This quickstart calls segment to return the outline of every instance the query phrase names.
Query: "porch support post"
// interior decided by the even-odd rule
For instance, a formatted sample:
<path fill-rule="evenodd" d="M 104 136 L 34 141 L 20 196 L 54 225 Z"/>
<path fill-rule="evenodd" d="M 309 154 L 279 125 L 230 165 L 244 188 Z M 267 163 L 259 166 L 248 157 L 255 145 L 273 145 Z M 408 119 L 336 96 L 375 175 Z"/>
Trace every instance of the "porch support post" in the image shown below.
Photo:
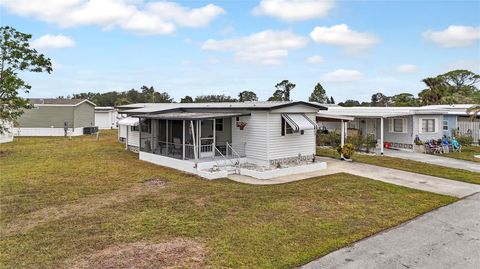
<path fill-rule="evenodd" d="M 343 148 L 345 140 L 345 125 L 344 120 L 341 120 L 341 147 Z M 342 153 L 341 154 L 340 159 L 343 160 L 344 160 L 344 157 Z"/>
<path fill-rule="evenodd" d="M 200 138 L 200 132 L 201 132 L 200 128 L 201 120 L 197 120 L 196 123 L 197 123 L 196 126 L 196 132 L 197 146 L 198 144 L 196 151 L 197 149 L 197 159 L 200 154 L 201 143 Z"/>
<path fill-rule="evenodd" d="M 194 150 L 195 163 L 195 167 L 197 167 L 198 157 L 197 147 L 196 138 L 197 137 L 195 131 L 193 121 L 192 119 L 190 122 L 190 125 L 192 133 L 192 139 Z"/>
<path fill-rule="evenodd" d="M 384 155 L 384 119 L 382 116 L 380 119 L 380 130 L 381 128 L 380 135 L 380 151 L 381 155 Z"/>
<path fill-rule="evenodd" d="M 169 142 L 168 132 L 169 134 L 168 129 L 168 120 L 165 120 L 166 132 L 166 139 L 165 143 L 166 147 L 166 156 L 168 156 L 169 152 L 168 146 L 169 148 L 169 144 L 168 140 Z"/>
<path fill-rule="evenodd" d="M 151 133 L 150 145 L 151 153 L 154 153 L 154 144 L 155 146 L 154 139 L 154 120 L 152 119 L 150 119 L 150 135 Z"/>
<path fill-rule="evenodd" d="M 128 150 L 128 137 L 130 126 L 128 125 L 126 125 L 126 135 L 125 146 L 125 150 Z"/>
<path fill-rule="evenodd" d="M 182 133 L 182 160 L 185 160 L 185 130 L 186 132 L 185 127 L 185 120 L 182 120 L 183 124 L 182 129 L 183 130 Z"/>
<path fill-rule="evenodd" d="M 216 119 L 213 119 L 213 124 L 212 128 L 213 136 L 213 145 L 211 146 L 215 147 L 216 145 Z M 215 156 L 215 151 L 212 147 L 213 152 L 214 150 L 214 154 Z"/>

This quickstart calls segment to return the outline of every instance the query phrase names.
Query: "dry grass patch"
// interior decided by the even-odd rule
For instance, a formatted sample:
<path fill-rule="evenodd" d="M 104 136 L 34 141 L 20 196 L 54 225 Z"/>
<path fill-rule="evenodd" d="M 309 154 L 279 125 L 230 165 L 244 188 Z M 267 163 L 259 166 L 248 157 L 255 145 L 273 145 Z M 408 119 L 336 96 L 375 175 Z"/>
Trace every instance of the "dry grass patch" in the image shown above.
<path fill-rule="evenodd" d="M 160 269 L 175 268 L 200 268 L 204 265 L 205 251 L 203 245 L 193 240 L 177 238 L 171 241 L 156 244 L 145 242 L 139 242 L 114 245 L 101 250 L 78 258 L 73 261 L 66 264 L 65 268 L 78 269 L 93 269 L 122 268 L 126 269 L 133 268 L 137 269 L 156 268 Z"/>
<path fill-rule="evenodd" d="M 26 233 L 37 226 L 45 224 L 49 222 L 55 221 L 73 216 L 88 216 L 94 214 L 103 208 L 131 201 L 139 197 L 144 196 L 158 192 L 161 189 L 167 185 L 165 181 L 154 179 L 145 182 L 145 185 L 136 185 L 125 190 L 119 190 L 106 194 L 93 195 L 79 199 L 78 201 L 60 206 L 52 206 L 48 207 L 22 215 L 6 225 L 2 230 L 2 237 L 18 233 Z"/>

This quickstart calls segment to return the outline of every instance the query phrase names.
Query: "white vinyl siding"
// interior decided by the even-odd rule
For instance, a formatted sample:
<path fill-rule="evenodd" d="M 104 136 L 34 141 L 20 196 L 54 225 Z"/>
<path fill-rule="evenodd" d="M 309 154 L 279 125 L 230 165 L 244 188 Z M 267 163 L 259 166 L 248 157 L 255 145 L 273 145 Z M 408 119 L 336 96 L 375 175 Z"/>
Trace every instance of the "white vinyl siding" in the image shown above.
<path fill-rule="evenodd" d="M 407 119 L 405 118 L 390 118 L 389 121 L 389 129 L 388 129 L 390 133 L 407 133 Z"/>
<path fill-rule="evenodd" d="M 235 146 L 235 144 L 241 144 L 245 143 L 245 152 L 248 158 L 254 159 L 260 162 L 267 162 L 267 139 L 268 117 L 268 112 L 262 111 L 256 111 L 251 113 L 251 116 L 244 116 L 240 117 L 240 122 L 246 122 L 247 124 L 243 130 L 236 126 L 235 119 L 232 120 L 232 142 Z"/>
<path fill-rule="evenodd" d="M 299 133 L 288 134 L 282 137 L 281 127 L 282 118 L 280 113 L 270 113 L 270 118 L 268 147 L 269 149 L 268 159 L 271 160 L 283 158 L 311 155 L 315 154 L 315 130 L 305 130 L 303 135 Z M 315 113 L 306 113 L 306 116 L 313 121 L 315 121 Z"/>
<path fill-rule="evenodd" d="M 138 131 L 132 131 L 129 125 L 127 130 L 128 134 L 128 145 L 132 146 L 139 147 L 139 142 L 140 138 L 139 133 Z M 132 125 L 131 127 L 133 127 Z M 136 127 L 138 127 L 137 125 Z"/>

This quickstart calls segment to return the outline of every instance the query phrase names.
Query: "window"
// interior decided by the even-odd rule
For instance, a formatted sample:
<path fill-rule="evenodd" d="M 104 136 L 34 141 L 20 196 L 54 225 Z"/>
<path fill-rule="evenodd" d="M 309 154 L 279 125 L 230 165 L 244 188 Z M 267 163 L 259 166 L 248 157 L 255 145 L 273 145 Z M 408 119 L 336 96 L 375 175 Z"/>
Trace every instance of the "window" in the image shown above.
<path fill-rule="evenodd" d="M 284 134 L 293 134 L 293 128 L 285 121 L 286 120 L 282 118 L 281 135 L 284 136 L 286 135 Z"/>
<path fill-rule="evenodd" d="M 215 130 L 218 131 L 222 132 L 223 130 L 224 122 L 223 118 L 218 118 L 220 119 L 216 119 L 215 124 Z"/>
<path fill-rule="evenodd" d="M 139 129 L 139 126 L 137 125 L 133 125 L 135 126 L 130 126 L 130 130 L 133 131 L 137 131 L 138 133 Z"/>
<path fill-rule="evenodd" d="M 403 129 L 403 119 L 395 119 L 393 120 L 394 124 L 394 132 L 401 132 L 405 131 Z"/>
<path fill-rule="evenodd" d="M 449 129 L 448 122 L 449 121 L 445 120 L 443 122 L 443 129 L 444 131 L 448 131 Z"/>
<path fill-rule="evenodd" d="M 435 131 L 435 119 L 422 119 L 422 133 L 434 133 Z"/>
<path fill-rule="evenodd" d="M 406 133 L 406 119 L 402 118 L 395 118 L 389 120 L 389 132 L 394 133 Z"/>
<path fill-rule="evenodd" d="M 146 120 L 141 123 L 140 122 L 141 127 L 141 131 L 145 133 L 150 133 L 151 127 L 151 121 L 150 119 L 146 119 Z"/>

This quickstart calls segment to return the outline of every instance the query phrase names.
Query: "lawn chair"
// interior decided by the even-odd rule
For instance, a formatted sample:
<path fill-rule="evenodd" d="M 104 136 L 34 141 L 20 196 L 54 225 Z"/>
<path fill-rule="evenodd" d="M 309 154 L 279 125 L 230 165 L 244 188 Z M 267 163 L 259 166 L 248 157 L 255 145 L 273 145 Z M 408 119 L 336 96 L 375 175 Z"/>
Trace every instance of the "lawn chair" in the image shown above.
<path fill-rule="evenodd" d="M 452 152 L 461 152 L 462 146 L 454 137 L 451 142 L 452 146 Z"/>
<path fill-rule="evenodd" d="M 425 150 L 427 154 L 441 154 L 443 151 L 442 147 L 437 145 L 432 141 L 428 141 L 425 145 Z"/>
<path fill-rule="evenodd" d="M 172 150 L 174 155 L 177 155 L 177 153 L 180 157 L 182 154 L 182 149 L 183 145 L 182 144 L 181 145 L 182 141 L 180 138 L 174 137 L 173 140 L 173 145 Z"/>
<path fill-rule="evenodd" d="M 441 142 L 441 145 L 444 153 L 446 153 L 450 152 L 451 148 L 453 151 L 451 143 L 449 141 L 446 137 L 444 137 Z"/>

